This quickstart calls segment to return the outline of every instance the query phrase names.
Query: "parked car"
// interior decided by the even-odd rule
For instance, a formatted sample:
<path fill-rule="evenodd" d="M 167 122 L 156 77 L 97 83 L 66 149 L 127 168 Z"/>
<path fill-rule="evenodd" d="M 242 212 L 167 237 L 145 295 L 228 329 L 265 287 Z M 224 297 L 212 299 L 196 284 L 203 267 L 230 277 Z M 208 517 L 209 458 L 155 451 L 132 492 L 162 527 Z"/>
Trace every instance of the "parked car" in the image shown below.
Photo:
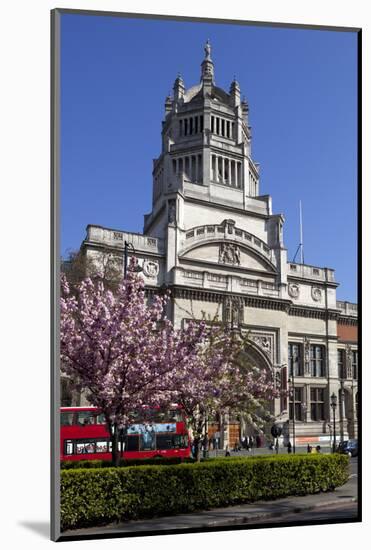
<path fill-rule="evenodd" d="M 346 454 L 353 457 L 358 456 L 358 440 L 352 439 L 341 442 L 340 445 L 339 443 L 337 450 L 339 453 Z"/>

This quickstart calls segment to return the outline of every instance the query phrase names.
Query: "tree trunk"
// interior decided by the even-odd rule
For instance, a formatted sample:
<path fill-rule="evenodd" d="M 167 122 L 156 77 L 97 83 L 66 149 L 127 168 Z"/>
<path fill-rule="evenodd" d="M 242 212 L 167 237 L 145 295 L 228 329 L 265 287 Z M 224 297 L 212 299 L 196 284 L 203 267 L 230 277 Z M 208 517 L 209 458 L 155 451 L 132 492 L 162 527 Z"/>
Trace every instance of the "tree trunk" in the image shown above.
<path fill-rule="evenodd" d="M 198 462 L 200 462 L 201 458 L 201 451 L 200 447 L 201 439 L 198 435 L 194 439 L 194 446 L 195 460 Z"/>
<path fill-rule="evenodd" d="M 112 466 L 114 467 L 118 467 L 120 462 L 119 441 L 119 431 L 117 423 L 114 423 L 114 424 L 110 426 L 111 430 L 112 454 Z"/>

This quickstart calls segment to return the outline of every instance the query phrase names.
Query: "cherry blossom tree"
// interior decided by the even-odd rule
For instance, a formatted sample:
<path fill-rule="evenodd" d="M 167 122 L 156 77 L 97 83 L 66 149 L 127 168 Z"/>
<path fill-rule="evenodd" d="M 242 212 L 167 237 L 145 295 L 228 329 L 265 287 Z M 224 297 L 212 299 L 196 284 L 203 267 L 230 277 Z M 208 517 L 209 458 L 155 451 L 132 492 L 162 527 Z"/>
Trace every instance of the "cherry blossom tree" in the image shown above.
<path fill-rule="evenodd" d="M 250 344 L 247 336 L 243 338 L 225 326 L 216 324 L 214 319 L 210 326 L 204 320 L 198 325 L 192 320 L 182 336 L 186 344 L 188 337 L 192 340 L 194 330 L 202 330 L 202 337 L 193 361 L 188 361 L 178 365 L 173 382 L 174 393 L 176 401 L 183 407 L 194 438 L 194 447 L 196 459 L 200 461 L 200 447 L 202 439 L 207 437 L 207 419 L 209 415 L 229 413 L 242 413 L 252 424 L 257 425 L 267 414 L 266 402 L 278 397 L 279 391 L 270 373 L 251 364 L 247 357 L 246 349 Z"/>
<path fill-rule="evenodd" d="M 111 432 L 113 464 L 117 465 L 119 458 L 118 446 L 119 431 L 128 427 L 141 407 L 163 407 L 173 403 L 177 395 L 175 382 L 181 379 L 175 375 L 178 370 L 201 377 L 201 369 L 204 363 L 200 353 L 205 344 L 206 333 L 204 324 L 189 324 L 185 330 L 177 331 L 164 315 L 164 310 L 168 297 L 156 295 L 149 304 L 145 295 L 143 280 L 131 272 L 114 293 L 106 289 L 102 281 L 85 279 L 72 292 L 66 277 L 62 276 L 60 337 L 61 359 L 61 368 L 72 382 L 75 390 L 85 392 L 90 403 L 100 409 L 105 416 Z M 205 384 L 203 396 L 207 389 Z"/>
<path fill-rule="evenodd" d="M 169 387 L 173 365 L 167 359 L 171 348 L 173 331 L 171 323 L 162 317 L 166 297 L 155 296 L 151 304 L 147 306 L 143 283 L 140 278 L 130 275 L 128 279 L 122 282 L 115 294 L 105 289 L 102 282 L 86 279 L 78 285 L 77 291 L 72 294 L 66 278 L 62 276 L 61 314 L 60 331 L 61 365 L 63 371 L 72 381 L 77 391 L 85 391 L 89 402 L 100 409 L 104 414 L 108 423 L 112 437 L 112 447 L 113 463 L 117 465 L 119 456 L 118 449 L 119 430 L 128 425 L 134 413 L 144 405 L 159 406 L 168 396 L 163 388 Z"/>
<path fill-rule="evenodd" d="M 156 295 L 149 302 L 146 298 L 143 279 L 130 272 L 128 278 L 121 283 L 114 294 L 101 280 L 85 279 L 72 290 L 65 276 L 61 277 L 61 313 L 60 332 L 61 368 L 72 382 L 75 390 L 86 392 L 89 402 L 100 409 L 105 416 L 111 433 L 113 465 L 117 465 L 119 460 L 118 444 L 120 431 L 134 421 L 135 415 L 142 407 L 164 407 L 175 402 L 183 407 L 195 440 L 197 457 L 207 414 L 223 410 L 234 410 L 242 406 L 256 409 L 261 399 L 274 397 L 273 384 L 264 373 L 246 365 L 243 356 L 244 343 L 224 326 L 191 320 L 182 330 L 175 330 L 172 324 L 164 315 L 168 295 Z"/>

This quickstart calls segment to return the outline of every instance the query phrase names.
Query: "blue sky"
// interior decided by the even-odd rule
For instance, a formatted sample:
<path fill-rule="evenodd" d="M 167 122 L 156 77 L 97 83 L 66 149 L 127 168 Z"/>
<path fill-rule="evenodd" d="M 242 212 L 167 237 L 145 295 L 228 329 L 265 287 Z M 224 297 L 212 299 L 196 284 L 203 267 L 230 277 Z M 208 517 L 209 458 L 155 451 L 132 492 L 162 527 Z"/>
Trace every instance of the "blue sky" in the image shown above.
<path fill-rule="evenodd" d="M 163 20 L 132 19 L 85 15 L 63 14 L 61 31 L 61 254 L 80 247 L 88 223 L 142 233 L 144 214 L 150 212 L 152 193 L 152 159 L 159 155 L 165 96 L 171 92 L 178 71 L 182 74 L 187 88 L 199 82 L 204 43 L 208 37 L 211 41 L 216 83 L 227 91 L 235 75 L 249 104 L 253 139 L 252 152 L 254 160 L 260 163 L 261 177 L 260 192 L 272 195 L 274 212 L 285 215 L 284 238 L 290 261 L 294 257 L 299 241 L 299 199 L 303 206 L 304 253 L 306 264 L 335 268 L 339 285 L 337 298 L 357 302 L 357 33 Z"/>

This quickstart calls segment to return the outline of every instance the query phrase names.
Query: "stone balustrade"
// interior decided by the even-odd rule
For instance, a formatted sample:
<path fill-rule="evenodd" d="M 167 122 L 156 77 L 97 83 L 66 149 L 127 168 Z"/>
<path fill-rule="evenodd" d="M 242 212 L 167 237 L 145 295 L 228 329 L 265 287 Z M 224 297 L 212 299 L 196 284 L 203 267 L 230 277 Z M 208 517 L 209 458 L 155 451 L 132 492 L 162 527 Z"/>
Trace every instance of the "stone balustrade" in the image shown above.
<path fill-rule="evenodd" d="M 86 240 L 90 242 L 99 243 L 103 245 L 113 246 L 123 248 L 125 241 L 133 245 L 136 251 L 151 252 L 160 254 L 164 254 L 164 244 L 162 239 L 135 233 L 125 232 L 108 229 L 100 226 L 90 225 L 87 228 L 87 235 Z"/>
<path fill-rule="evenodd" d="M 300 264 L 292 262 L 288 264 L 288 276 L 292 276 L 321 281 L 326 281 L 335 282 L 335 273 L 333 269 L 316 267 L 304 264 Z"/>
<path fill-rule="evenodd" d="M 336 303 L 336 307 L 340 310 L 342 314 L 348 315 L 356 317 L 358 316 L 358 305 L 354 303 L 352 303 L 345 301 L 337 301 Z"/>
<path fill-rule="evenodd" d="M 264 241 L 252 234 L 244 230 L 238 228 L 231 224 L 223 223 L 224 224 L 219 224 L 199 226 L 186 231 L 185 236 L 185 244 L 188 248 L 193 242 L 218 238 L 223 239 L 234 240 L 242 244 L 244 243 L 248 246 L 258 251 L 266 257 L 272 263 L 276 266 L 276 260 L 271 250 Z"/>

